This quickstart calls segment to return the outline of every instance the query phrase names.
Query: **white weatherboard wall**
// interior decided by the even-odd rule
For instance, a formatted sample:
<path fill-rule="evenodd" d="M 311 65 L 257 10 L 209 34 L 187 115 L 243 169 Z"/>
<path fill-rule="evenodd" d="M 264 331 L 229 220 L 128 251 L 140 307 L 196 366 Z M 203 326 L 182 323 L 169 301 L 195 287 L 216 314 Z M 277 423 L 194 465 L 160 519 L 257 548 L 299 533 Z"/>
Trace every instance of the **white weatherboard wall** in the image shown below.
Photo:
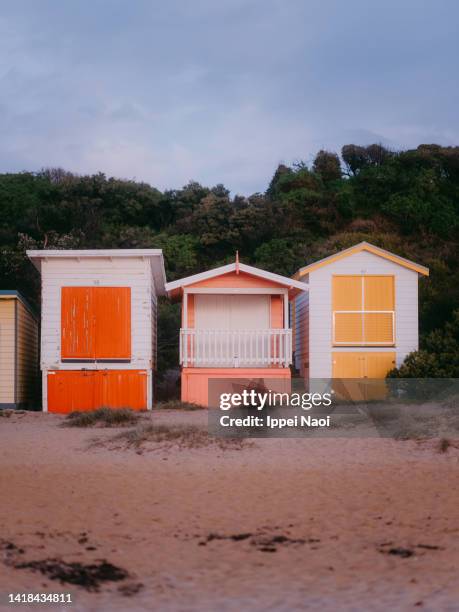
<path fill-rule="evenodd" d="M 309 284 L 309 378 L 332 378 L 332 352 L 353 352 L 358 351 L 373 352 L 396 352 L 397 367 L 401 364 L 408 353 L 418 348 L 418 276 L 416 272 L 368 252 L 362 251 L 316 269 L 302 279 Z M 367 346 L 333 347 L 332 342 L 332 275 L 358 274 L 393 275 L 395 280 L 395 332 L 396 342 L 395 347 Z M 302 303 L 297 301 L 297 318 L 304 315 Z"/>
<path fill-rule="evenodd" d="M 154 356 L 154 341 L 156 334 L 156 297 L 151 262 L 149 258 L 116 256 L 112 258 L 86 257 L 80 259 L 68 257 L 43 259 L 41 266 L 42 294 L 41 366 L 43 373 L 43 410 L 47 409 L 47 370 L 104 369 L 146 369 L 148 373 L 148 391 L 147 404 L 150 409 L 152 403 L 151 390 L 151 372 Z M 61 289 L 67 286 L 131 287 L 131 361 L 127 363 L 94 362 L 81 364 L 61 361 Z"/>

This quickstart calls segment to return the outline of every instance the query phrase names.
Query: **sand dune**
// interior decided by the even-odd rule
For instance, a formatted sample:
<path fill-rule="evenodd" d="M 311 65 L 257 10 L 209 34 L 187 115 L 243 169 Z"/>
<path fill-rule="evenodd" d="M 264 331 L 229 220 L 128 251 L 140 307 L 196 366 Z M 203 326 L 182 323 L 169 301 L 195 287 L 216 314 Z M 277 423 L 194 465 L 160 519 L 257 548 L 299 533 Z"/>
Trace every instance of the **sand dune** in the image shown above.
<path fill-rule="evenodd" d="M 0 509 L 3 523 L 0 538 L 0 592 L 71 592 L 75 600 L 72 610 L 388 610 L 458 610 L 459 604 L 457 573 L 459 562 L 458 470 L 459 454 L 455 447 L 439 454 L 435 439 L 423 444 L 382 439 L 262 439 L 238 449 L 210 446 L 187 448 L 150 443 L 140 449 L 89 444 L 95 438 L 107 441 L 122 430 L 62 428 L 60 416 L 29 412 L 0 419 Z M 163 411 L 145 417 L 160 424 L 188 424 L 206 428 L 206 413 Z M 64 585 L 52 573 L 82 582 L 103 576 L 95 585 Z M 114 581 L 111 572 L 99 568 L 103 562 L 122 571 Z"/>

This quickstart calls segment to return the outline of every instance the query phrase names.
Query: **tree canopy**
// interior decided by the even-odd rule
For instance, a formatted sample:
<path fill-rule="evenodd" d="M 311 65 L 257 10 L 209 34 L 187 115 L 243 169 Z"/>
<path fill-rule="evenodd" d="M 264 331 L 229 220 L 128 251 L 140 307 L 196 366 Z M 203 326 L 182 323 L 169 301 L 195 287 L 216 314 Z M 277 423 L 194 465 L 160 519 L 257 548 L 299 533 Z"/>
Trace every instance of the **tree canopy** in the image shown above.
<path fill-rule="evenodd" d="M 459 302 L 459 283 L 457 241 L 459 221 L 459 147 L 442 147 L 438 145 L 421 145 L 417 149 L 393 152 L 376 143 L 367 147 L 350 144 L 342 148 L 341 154 L 320 150 L 310 166 L 303 162 L 278 166 L 265 192 L 248 196 L 232 195 L 222 184 L 209 188 L 192 181 L 180 189 L 162 192 L 147 183 L 110 178 L 101 173 L 89 176 L 80 176 L 61 169 L 0 175 L 0 288 L 19 290 L 39 306 L 39 279 L 25 255 L 26 248 L 160 248 L 164 250 L 168 279 L 173 279 L 231 261 L 238 249 L 243 261 L 286 275 L 292 275 L 298 268 L 364 239 L 431 268 L 431 277 L 420 282 L 420 321 L 422 346 L 434 330 L 447 331 Z M 167 329 L 172 329 L 171 320 L 175 320 L 165 304 L 161 311 Z M 176 357 L 169 352 L 162 367 L 173 364 Z M 167 331 L 162 334 L 162 342 L 168 344 Z"/>

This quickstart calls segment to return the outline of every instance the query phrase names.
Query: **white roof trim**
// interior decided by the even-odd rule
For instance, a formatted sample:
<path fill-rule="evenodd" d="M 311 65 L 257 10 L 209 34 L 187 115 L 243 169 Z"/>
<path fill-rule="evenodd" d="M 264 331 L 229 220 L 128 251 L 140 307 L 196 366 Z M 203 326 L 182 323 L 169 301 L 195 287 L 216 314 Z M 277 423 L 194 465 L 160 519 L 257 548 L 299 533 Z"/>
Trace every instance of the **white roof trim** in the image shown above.
<path fill-rule="evenodd" d="M 72 249 L 63 249 L 61 250 L 27 250 L 26 252 L 29 258 L 64 258 L 85 257 L 89 258 L 100 257 L 106 258 L 111 257 L 153 257 L 162 255 L 162 249 L 86 249 L 82 250 Z"/>
<path fill-rule="evenodd" d="M 237 267 L 236 263 L 231 263 L 226 265 L 174 281 L 166 284 L 166 291 L 170 292 L 178 288 L 194 284 L 212 278 L 235 271 Z M 306 283 L 299 281 L 244 264 L 240 263 L 239 268 L 240 271 L 251 275 L 273 281 L 273 282 L 304 291 L 308 290 L 308 286 Z"/>
<path fill-rule="evenodd" d="M 96 258 L 103 258 L 107 259 L 114 258 L 148 258 L 152 260 L 152 265 L 156 291 L 156 295 L 165 295 L 165 290 L 166 278 L 164 264 L 163 254 L 161 249 L 91 249 L 83 250 L 63 249 L 61 250 L 28 250 L 25 252 L 39 272 L 41 271 L 41 261 L 44 259 L 73 259 Z"/>
<path fill-rule="evenodd" d="M 399 261 L 393 261 L 398 265 L 402 266 L 406 265 L 406 267 L 414 266 L 420 269 L 424 273 L 428 275 L 429 269 L 422 265 L 377 246 L 365 241 L 356 244 L 343 250 L 309 264 L 297 270 L 299 274 L 306 274 L 306 271 L 319 265 L 328 265 L 328 261 L 333 262 L 337 256 L 345 256 L 348 252 L 351 256 L 353 250 L 360 248 L 365 251 L 366 247 L 372 254 L 386 258 L 391 258 Z M 368 249 L 370 249 L 377 251 L 374 253 Z"/>

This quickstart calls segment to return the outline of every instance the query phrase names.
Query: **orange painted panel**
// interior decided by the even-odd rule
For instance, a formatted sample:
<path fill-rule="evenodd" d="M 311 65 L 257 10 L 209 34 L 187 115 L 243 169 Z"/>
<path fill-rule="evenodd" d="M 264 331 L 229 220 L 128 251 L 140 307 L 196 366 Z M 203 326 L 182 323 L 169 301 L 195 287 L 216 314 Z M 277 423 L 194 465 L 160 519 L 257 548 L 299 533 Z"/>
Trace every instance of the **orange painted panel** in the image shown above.
<path fill-rule="evenodd" d="M 188 294 L 187 298 L 187 302 L 188 320 L 187 325 L 184 325 L 184 327 L 189 327 L 187 328 L 191 329 L 195 327 L 195 302 L 194 295 L 192 294 Z M 183 310 L 183 305 L 182 308 Z"/>
<path fill-rule="evenodd" d="M 349 275 L 350 276 L 334 276 L 332 283 L 332 291 L 333 311 L 343 311 L 362 310 L 362 277 Z"/>
<path fill-rule="evenodd" d="M 98 372 L 97 389 L 97 399 L 99 406 L 103 406 L 111 408 L 129 408 L 135 410 L 145 410 L 147 407 L 147 374 L 145 370 L 103 370 Z"/>
<path fill-rule="evenodd" d="M 94 303 L 96 359 L 130 359 L 131 355 L 131 287 L 94 287 L 93 291 L 94 295 L 93 299 Z"/>
<path fill-rule="evenodd" d="M 181 378 L 181 401 L 195 403 L 204 407 L 208 407 L 209 400 L 208 391 L 209 379 L 231 379 L 229 378 L 263 381 L 263 379 L 271 381 L 275 379 L 279 381 L 278 385 L 274 390 L 281 392 L 290 392 L 291 386 L 291 373 L 289 368 L 279 368 L 275 369 L 263 368 L 183 368 Z"/>
<path fill-rule="evenodd" d="M 103 407 L 114 408 L 130 408 L 136 410 L 147 409 L 147 372 L 143 370 L 99 370 L 95 371 L 79 370 L 77 371 L 53 371 L 48 373 L 48 411 L 55 413 L 69 413 L 73 411 L 88 411 Z"/>
<path fill-rule="evenodd" d="M 62 359 L 131 359 L 131 289 L 127 287 L 63 287 L 61 293 L 61 351 Z"/>
<path fill-rule="evenodd" d="M 95 399 L 96 387 L 95 383 L 97 372 L 93 371 L 53 371 L 48 373 L 48 411 L 56 413 L 69 413 L 73 411 L 84 411 L 93 410 L 95 406 Z"/>
<path fill-rule="evenodd" d="M 285 288 L 285 286 L 278 283 L 242 272 L 237 275 L 235 271 L 212 278 L 204 280 L 188 286 L 195 288 L 199 287 L 206 288 L 244 288 L 248 287 L 253 288 L 276 288 L 280 287 Z"/>
<path fill-rule="evenodd" d="M 271 298 L 271 329 L 279 329 L 283 328 L 283 296 L 273 295 Z"/>
<path fill-rule="evenodd" d="M 364 310 L 395 310 L 395 301 L 394 276 L 385 276 L 369 275 L 364 277 Z"/>
<path fill-rule="evenodd" d="M 63 359 L 94 359 L 95 355 L 93 303 L 93 293 L 91 287 L 63 287 L 61 291 L 61 354 Z"/>

